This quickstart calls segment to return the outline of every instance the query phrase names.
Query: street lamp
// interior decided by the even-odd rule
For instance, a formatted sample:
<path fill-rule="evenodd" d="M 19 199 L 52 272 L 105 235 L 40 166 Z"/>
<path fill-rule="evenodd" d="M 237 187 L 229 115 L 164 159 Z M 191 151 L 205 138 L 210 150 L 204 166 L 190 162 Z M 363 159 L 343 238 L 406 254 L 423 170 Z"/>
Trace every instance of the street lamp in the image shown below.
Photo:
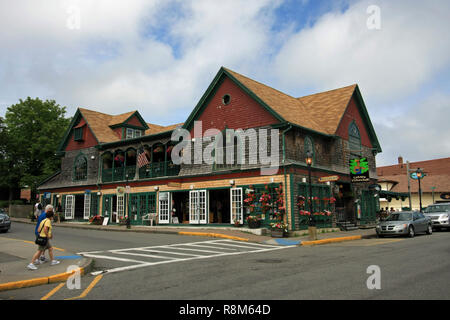
<path fill-rule="evenodd" d="M 416 171 L 416 176 L 418 180 L 419 188 L 419 196 L 420 208 L 420 212 L 422 212 L 422 207 L 421 190 L 421 180 L 424 176 L 424 174 L 423 172 L 419 167 Z"/>
<path fill-rule="evenodd" d="M 311 167 L 313 160 L 311 151 L 308 151 L 306 155 L 306 160 L 305 158 L 306 163 L 308 166 L 308 171 L 309 183 L 308 181 L 309 187 L 309 209 L 310 213 L 309 226 L 311 227 L 315 227 L 315 221 L 313 213 L 313 208 L 312 199 L 313 201 L 312 192 L 311 172 Z"/>

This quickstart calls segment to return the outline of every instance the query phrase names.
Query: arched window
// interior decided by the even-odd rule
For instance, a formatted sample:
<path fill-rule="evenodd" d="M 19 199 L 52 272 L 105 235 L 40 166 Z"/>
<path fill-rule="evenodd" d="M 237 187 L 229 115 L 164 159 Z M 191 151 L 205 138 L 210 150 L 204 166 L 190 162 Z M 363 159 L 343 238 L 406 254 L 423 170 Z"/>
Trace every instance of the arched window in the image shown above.
<path fill-rule="evenodd" d="M 74 181 L 79 181 L 88 179 L 87 178 L 87 160 L 85 156 L 81 154 L 75 159 L 74 164 Z"/>
<path fill-rule="evenodd" d="M 310 136 L 306 136 L 304 142 L 304 157 L 306 160 L 306 157 L 309 151 L 311 153 L 313 161 L 313 165 L 315 162 L 315 157 L 314 146 L 312 138 Z"/>
<path fill-rule="evenodd" d="M 349 127 L 349 146 L 350 152 L 351 154 L 360 155 L 361 153 L 361 141 L 360 132 L 355 122 L 352 122 Z"/>

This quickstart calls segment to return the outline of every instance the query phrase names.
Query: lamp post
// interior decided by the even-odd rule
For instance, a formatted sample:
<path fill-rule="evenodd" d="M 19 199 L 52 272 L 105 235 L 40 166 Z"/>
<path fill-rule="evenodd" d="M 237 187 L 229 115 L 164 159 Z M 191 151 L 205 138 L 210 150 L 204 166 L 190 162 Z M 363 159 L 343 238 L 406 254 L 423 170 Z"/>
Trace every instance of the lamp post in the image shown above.
<path fill-rule="evenodd" d="M 311 170 L 312 160 L 313 162 L 312 154 L 309 150 L 306 155 L 306 160 L 305 158 L 306 163 L 308 166 L 308 174 L 309 182 L 308 180 L 309 188 L 309 212 L 310 210 L 309 226 L 308 228 L 309 232 L 310 240 L 315 240 L 317 239 L 316 232 L 316 226 L 314 217 L 313 212 L 313 205 L 312 200 L 313 202 L 312 191 Z"/>
<path fill-rule="evenodd" d="M 422 196 L 421 187 L 421 179 L 422 179 L 424 175 L 422 170 L 419 167 L 416 171 L 416 175 L 418 180 L 419 188 L 419 196 L 420 208 L 420 212 L 422 212 L 422 201 L 421 194 Z"/>

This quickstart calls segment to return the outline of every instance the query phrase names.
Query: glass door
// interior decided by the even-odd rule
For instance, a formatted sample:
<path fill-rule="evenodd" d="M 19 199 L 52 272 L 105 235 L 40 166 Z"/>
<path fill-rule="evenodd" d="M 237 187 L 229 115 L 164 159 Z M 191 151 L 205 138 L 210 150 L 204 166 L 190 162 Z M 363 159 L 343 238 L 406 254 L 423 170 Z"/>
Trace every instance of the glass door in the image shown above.
<path fill-rule="evenodd" d="M 159 224 L 169 224 L 170 222 L 170 193 L 168 192 L 161 192 L 159 195 Z"/>
<path fill-rule="evenodd" d="M 207 190 L 197 190 L 195 191 L 190 191 L 189 204 L 189 224 L 208 224 L 208 207 Z"/>
<path fill-rule="evenodd" d="M 74 195 L 67 195 L 65 199 L 66 203 L 65 204 L 65 219 L 72 219 L 74 218 L 74 214 L 75 204 Z"/>
<path fill-rule="evenodd" d="M 237 221 L 241 224 L 243 224 L 243 189 L 241 188 L 232 188 L 230 194 L 231 199 L 230 200 L 231 205 L 230 208 L 230 223 L 233 224 Z"/>

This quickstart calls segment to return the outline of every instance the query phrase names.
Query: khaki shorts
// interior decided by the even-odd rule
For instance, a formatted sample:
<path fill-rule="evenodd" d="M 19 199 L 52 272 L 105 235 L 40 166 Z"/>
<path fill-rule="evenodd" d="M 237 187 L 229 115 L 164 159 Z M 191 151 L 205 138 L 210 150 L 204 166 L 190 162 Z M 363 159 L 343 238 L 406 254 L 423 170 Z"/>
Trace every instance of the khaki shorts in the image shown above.
<path fill-rule="evenodd" d="M 51 243 L 50 245 L 50 240 L 48 240 L 46 246 L 38 246 L 38 250 L 40 251 L 44 251 L 49 249 L 52 248 Z"/>

